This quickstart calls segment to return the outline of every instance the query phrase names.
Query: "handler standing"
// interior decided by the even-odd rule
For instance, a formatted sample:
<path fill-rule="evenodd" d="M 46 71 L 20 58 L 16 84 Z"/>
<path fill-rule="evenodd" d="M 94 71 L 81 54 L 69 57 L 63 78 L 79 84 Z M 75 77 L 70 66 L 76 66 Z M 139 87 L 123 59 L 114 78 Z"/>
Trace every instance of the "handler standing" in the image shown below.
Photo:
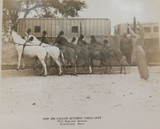
<path fill-rule="evenodd" d="M 129 65 L 131 65 L 131 57 L 133 48 L 131 39 L 132 38 L 128 37 L 127 32 L 124 32 L 123 35 L 123 37 L 120 41 L 120 49 L 121 51 L 125 56 Z"/>
<path fill-rule="evenodd" d="M 143 32 L 139 32 L 139 34 L 133 33 L 135 32 L 130 28 L 132 27 L 128 26 L 129 28 L 129 30 L 131 34 L 133 39 L 131 40 L 133 40 L 133 44 L 135 45 L 136 56 L 136 60 L 140 76 L 142 79 L 147 80 L 149 79 L 149 72 L 146 59 L 146 55 L 144 50 L 142 46 L 144 43 L 143 43 L 144 41 L 141 36 L 140 33 L 141 33 Z"/>

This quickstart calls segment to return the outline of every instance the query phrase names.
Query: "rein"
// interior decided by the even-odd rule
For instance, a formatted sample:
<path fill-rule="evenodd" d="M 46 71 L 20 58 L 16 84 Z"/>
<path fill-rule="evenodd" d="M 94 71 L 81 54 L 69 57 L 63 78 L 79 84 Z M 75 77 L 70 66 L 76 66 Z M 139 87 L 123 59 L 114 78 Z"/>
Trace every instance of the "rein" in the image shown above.
<path fill-rule="evenodd" d="M 33 45 L 29 44 L 31 45 L 27 44 L 24 46 L 34 46 L 47 47 L 53 47 L 51 45 L 47 46 L 42 46 L 34 44 Z M 24 44 L 16 43 L 9 42 L 9 43 L 21 45 L 25 45 Z"/>
<path fill-rule="evenodd" d="M 9 42 L 9 43 L 13 44 L 24 45 L 24 44 L 17 43 Z M 25 46 L 38 46 L 40 45 L 32 44 L 34 45 L 30 45 L 26 44 Z"/>

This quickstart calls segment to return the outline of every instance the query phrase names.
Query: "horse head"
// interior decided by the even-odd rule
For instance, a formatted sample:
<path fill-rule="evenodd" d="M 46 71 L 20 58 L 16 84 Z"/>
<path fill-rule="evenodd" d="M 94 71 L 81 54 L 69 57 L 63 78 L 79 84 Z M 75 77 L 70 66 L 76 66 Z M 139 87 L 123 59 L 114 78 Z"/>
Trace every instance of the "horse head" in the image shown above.
<path fill-rule="evenodd" d="M 4 41 L 7 42 L 13 42 L 14 40 L 13 34 L 15 37 L 15 32 L 16 34 L 15 30 L 18 24 L 18 21 L 16 21 L 14 25 L 12 22 L 7 26 L 7 30 Z"/>
<path fill-rule="evenodd" d="M 5 35 L 4 42 L 12 42 L 13 41 L 11 33 L 12 33 L 12 29 L 11 28 L 13 27 L 9 26 L 7 27 L 7 31 Z"/>
<path fill-rule="evenodd" d="M 33 43 L 34 44 L 39 45 L 40 43 L 40 41 L 36 38 L 37 37 L 33 35 L 29 35 L 27 39 Z"/>

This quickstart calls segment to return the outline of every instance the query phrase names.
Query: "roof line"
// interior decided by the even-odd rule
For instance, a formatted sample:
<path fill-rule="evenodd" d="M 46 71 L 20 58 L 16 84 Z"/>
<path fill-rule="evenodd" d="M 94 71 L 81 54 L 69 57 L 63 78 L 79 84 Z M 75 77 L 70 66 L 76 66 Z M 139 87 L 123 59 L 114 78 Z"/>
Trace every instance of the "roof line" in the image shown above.
<path fill-rule="evenodd" d="M 75 20 L 73 19 L 80 20 L 91 20 L 95 19 L 96 20 L 97 19 L 110 20 L 109 18 L 20 18 L 17 20 L 51 20 L 49 19 L 54 20 Z"/>

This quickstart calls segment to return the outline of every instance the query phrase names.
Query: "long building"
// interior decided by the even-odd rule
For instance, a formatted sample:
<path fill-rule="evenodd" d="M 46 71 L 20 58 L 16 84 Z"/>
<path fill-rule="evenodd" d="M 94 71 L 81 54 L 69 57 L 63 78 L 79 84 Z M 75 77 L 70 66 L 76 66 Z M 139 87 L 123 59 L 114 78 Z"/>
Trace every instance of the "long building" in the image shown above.
<path fill-rule="evenodd" d="M 77 37 L 82 33 L 86 39 L 89 39 L 91 35 L 95 35 L 96 38 L 102 37 L 106 37 L 110 35 L 111 33 L 111 23 L 110 19 L 104 18 L 27 18 L 23 19 L 19 19 L 18 29 L 18 33 L 23 37 L 25 32 L 28 28 L 31 28 L 32 32 L 30 33 L 38 37 L 41 37 L 44 30 L 47 31 L 47 36 L 52 38 L 57 36 L 60 31 L 63 30 L 66 37 L 67 37 L 70 39 L 74 37 Z"/>

